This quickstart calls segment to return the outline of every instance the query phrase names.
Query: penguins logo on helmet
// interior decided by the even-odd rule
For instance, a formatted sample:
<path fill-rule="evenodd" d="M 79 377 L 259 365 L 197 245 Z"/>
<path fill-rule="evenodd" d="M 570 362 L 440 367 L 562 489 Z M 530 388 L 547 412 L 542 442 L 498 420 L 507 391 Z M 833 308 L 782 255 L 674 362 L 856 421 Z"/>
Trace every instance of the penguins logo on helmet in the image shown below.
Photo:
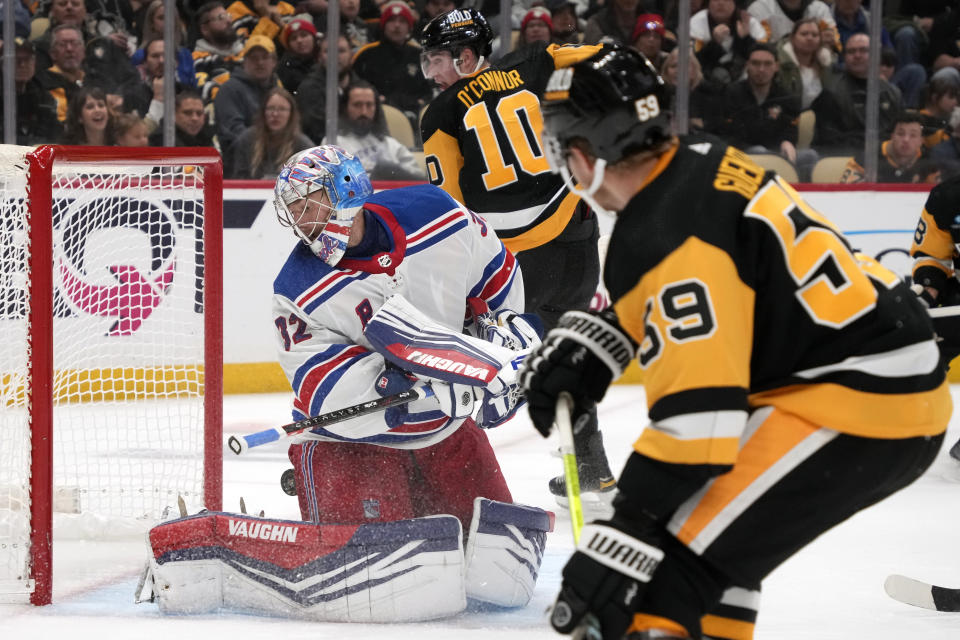
<path fill-rule="evenodd" d="M 664 84 L 652 64 L 638 51 L 620 46 L 606 48 L 595 55 L 568 68 L 556 70 L 549 79 L 541 106 L 544 119 L 543 141 L 551 168 L 562 174 L 569 187 L 599 211 L 605 211 L 594 202 L 592 197 L 603 181 L 605 167 L 640 152 L 657 148 L 672 137 Z M 567 148 L 574 139 L 584 139 L 597 159 L 593 183 L 589 185 L 574 185 L 566 163 Z"/>

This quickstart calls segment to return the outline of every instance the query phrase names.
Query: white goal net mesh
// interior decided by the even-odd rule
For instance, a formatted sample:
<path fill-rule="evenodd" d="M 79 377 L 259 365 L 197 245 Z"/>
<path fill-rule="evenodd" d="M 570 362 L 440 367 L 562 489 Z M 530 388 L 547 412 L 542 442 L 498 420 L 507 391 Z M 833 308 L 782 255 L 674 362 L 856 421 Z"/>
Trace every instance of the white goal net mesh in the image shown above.
<path fill-rule="evenodd" d="M 99 537 L 140 525 L 143 530 L 182 495 L 192 513 L 203 507 L 204 441 L 204 297 L 203 170 L 195 167 L 132 168 L 127 166 L 54 166 L 52 211 L 42 212 L 30 206 L 30 178 L 25 157 L 30 148 L 0 146 L 0 326 L 4 337 L 0 347 L 0 595 L 29 589 L 29 553 L 32 420 L 38 406 L 27 381 L 31 358 L 46 349 L 30 331 L 30 303 L 35 299 L 29 263 L 31 215 L 52 215 L 53 297 L 53 504 L 56 535 Z"/>

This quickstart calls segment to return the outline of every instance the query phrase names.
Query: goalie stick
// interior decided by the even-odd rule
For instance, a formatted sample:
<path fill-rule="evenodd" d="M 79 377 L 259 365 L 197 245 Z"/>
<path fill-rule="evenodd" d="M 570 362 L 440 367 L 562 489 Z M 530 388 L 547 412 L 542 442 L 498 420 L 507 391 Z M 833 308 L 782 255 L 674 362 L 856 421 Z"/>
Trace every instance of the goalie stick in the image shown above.
<path fill-rule="evenodd" d="M 315 416 L 296 422 L 250 434 L 230 437 L 227 445 L 236 455 L 241 455 L 251 448 L 297 435 L 312 428 L 325 426 L 356 417 L 384 410 L 389 408 L 432 396 L 434 391 L 428 386 L 420 386 L 388 396 L 350 406 Z"/>
<path fill-rule="evenodd" d="M 901 575 L 894 574 L 887 577 L 884 583 L 884 589 L 890 597 L 905 604 L 926 609 L 945 612 L 960 612 L 960 588 L 950 588 L 937 586 Z"/>

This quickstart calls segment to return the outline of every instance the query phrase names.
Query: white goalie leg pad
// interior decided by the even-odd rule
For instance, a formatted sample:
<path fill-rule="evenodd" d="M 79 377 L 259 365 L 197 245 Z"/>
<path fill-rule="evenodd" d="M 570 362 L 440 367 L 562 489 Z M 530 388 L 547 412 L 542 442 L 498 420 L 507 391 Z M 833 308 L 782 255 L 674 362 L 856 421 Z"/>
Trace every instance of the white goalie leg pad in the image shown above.
<path fill-rule="evenodd" d="M 151 530 L 153 588 L 160 610 L 166 613 L 197 614 L 227 610 L 324 621 L 351 622 L 399 622 L 434 619 L 459 613 L 466 605 L 461 527 L 458 519 L 447 515 L 362 525 L 333 525 L 255 518 L 238 514 L 208 513 L 164 523 Z"/>
<path fill-rule="evenodd" d="M 152 559 L 150 569 L 152 573 L 154 597 L 161 611 L 168 614 L 207 614 L 219 611 L 223 606 L 223 563 L 218 560 L 199 560 L 188 562 L 174 562 L 159 564 Z"/>
<path fill-rule="evenodd" d="M 539 508 L 499 502 L 480 497 L 474 501 L 474 511 L 465 552 L 466 562 L 466 593 L 469 598 L 505 607 L 524 607 L 532 597 L 543 556 L 547 532 L 552 531 L 553 515 Z"/>

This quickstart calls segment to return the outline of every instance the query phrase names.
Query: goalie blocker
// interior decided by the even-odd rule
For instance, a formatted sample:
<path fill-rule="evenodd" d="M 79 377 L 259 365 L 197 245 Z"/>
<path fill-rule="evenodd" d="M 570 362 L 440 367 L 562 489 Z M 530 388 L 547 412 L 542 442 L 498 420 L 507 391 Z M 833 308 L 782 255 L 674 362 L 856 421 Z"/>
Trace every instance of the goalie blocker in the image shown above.
<path fill-rule="evenodd" d="M 553 516 L 542 509 L 476 498 L 466 549 L 459 520 L 449 515 L 362 524 L 324 524 L 257 518 L 231 513 L 204 513 L 160 524 L 150 531 L 151 558 L 139 601 L 154 600 L 165 614 L 207 614 L 225 610 L 340 622 L 396 622 L 432 619 L 456 614 L 465 608 L 467 598 L 507 607 L 523 606 L 530 600 L 542 560 L 547 531 L 552 530 Z"/>

